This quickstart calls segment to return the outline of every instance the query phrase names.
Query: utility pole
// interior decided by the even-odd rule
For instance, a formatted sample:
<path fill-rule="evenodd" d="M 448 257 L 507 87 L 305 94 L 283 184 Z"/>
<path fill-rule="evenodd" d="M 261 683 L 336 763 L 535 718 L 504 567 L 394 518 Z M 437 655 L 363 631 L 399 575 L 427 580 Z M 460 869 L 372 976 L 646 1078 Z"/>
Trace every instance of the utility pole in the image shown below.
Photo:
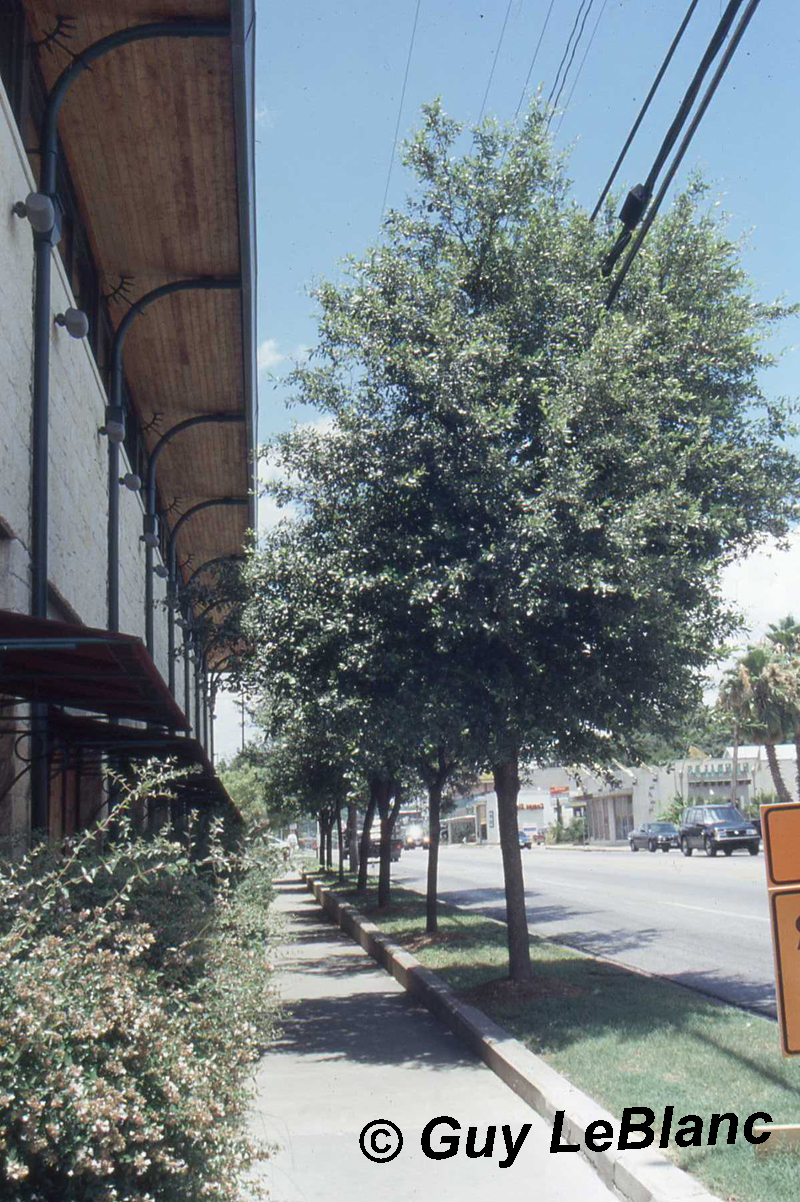
<path fill-rule="evenodd" d="M 243 689 L 240 696 L 241 718 L 241 751 L 244 752 L 245 748 L 245 703 Z"/>

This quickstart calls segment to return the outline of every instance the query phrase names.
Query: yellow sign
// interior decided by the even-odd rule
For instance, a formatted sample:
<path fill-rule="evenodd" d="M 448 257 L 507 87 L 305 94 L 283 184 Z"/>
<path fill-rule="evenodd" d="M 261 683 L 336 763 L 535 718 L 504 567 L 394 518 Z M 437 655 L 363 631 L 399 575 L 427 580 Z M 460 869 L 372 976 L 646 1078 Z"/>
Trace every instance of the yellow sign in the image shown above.
<path fill-rule="evenodd" d="M 785 1056 L 800 1055 L 800 804 L 792 803 L 761 807 L 761 814 L 775 969 L 778 1016 L 782 1051 Z"/>

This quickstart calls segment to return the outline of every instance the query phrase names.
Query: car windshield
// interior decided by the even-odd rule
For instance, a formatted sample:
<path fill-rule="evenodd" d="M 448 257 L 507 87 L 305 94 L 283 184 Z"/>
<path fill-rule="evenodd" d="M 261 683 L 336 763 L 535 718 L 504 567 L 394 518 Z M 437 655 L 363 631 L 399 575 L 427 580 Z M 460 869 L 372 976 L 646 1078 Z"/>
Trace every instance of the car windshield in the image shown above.
<path fill-rule="evenodd" d="M 732 806 L 722 806 L 718 807 L 708 808 L 703 811 L 704 818 L 714 821 L 730 821 L 740 823 L 745 823 L 746 819 Z"/>
<path fill-rule="evenodd" d="M 657 833 L 673 833 L 676 829 L 674 825 L 670 823 L 655 823 L 650 825 L 649 829 Z"/>

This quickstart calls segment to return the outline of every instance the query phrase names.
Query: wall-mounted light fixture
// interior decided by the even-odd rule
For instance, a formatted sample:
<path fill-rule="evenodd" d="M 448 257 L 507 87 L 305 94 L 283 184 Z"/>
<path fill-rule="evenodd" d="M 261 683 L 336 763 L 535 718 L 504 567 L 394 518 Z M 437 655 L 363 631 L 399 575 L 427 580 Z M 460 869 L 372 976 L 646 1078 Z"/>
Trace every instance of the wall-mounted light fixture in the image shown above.
<path fill-rule="evenodd" d="M 155 575 L 162 579 L 167 579 L 169 576 L 169 571 L 167 567 L 163 564 L 157 564 L 153 570 Z"/>
<path fill-rule="evenodd" d="M 55 324 L 66 329 L 68 334 L 75 339 L 83 339 L 89 332 L 89 323 L 87 315 L 81 310 L 70 307 L 55 317 Z"/>
<path fill-rule="evenodd" d="M 137 492 L 141 490 L 142 486 L 142 482 L 141 478 L 137 473 L 129 472 L 119 478 L 119 484 L 122 485 L 132 492 Z"/>
<path fill-rule="evenodd" d="M 157 520 L 155 514 L 146 513 L 143 517 L 143 533 L 140 539 L 147 547 L 157 548 L 159 544 L 159 539 L 156 526 Z"/>
<path fill-rule="evenodd" d="M 112 444 L 121 443 L 125 437 L 125 415 L 123 406 L 107 406 L 105 413 L 105 425 L 99 428 L 99 432 L 107 437 Z"/>
<path fill-rule="evenodd" d="M 54 203 L 50 197 L 42 193 L 29 193 L 24 202 L 18 201 L 11 207 L 14 214 L 21 218 L 26 217 L 29 221 L 34 231 L 42 235 L 50 233 L 56 225 L 56 211 Z"/>

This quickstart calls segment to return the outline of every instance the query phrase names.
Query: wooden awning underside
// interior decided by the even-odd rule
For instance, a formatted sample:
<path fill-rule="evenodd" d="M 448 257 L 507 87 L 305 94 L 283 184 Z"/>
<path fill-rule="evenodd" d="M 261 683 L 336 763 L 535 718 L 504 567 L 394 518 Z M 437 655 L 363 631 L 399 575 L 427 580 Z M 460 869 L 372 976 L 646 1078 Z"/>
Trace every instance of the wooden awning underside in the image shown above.
<path fill-rule="evenodd" d="M 158 300 L 133 322 L 125 347 L 124 368 L 131 398 L 144 428 L 160 415 L 145 436 L 149 448 L 177 422 L 204 412 L 239 412 L 245 420 L 237 424 L 199 426 L 177 436 L 160 457 L 157 485 L 163 507 L 173 504 L 171 521 L 197 503 L 216 497 L 248 495 L 253 487 L 252 450 L 255 424 L 253 310 L 254 264 L 252 201 L 252 112 L 248 111 L 247 60 L 252 64 L 252 38 L 246 39 L 253 12 L 248 0 L 24 0 L 34 38 L 44 39 L 61 14 L 75 21 L 67 50 L 55 46 L 38 57 L 49 89 L 73 55 L 116 30 L 173 19 L 231 21 L 231 34 L 223 38 L 160 39 L 135 43 L 110 51 L 77 81 L 64 103 L 58 127 L 105 292 L 110 294 L 122 276 L 133 277 L 127 300 L 134 301 L 164 283 L 201 276 L 242 278 L 242 290 L 183 292 Z M 252 508 L 208 508 L 184 524 L 177 539 L 179 559 L 195 565 L 242 549 L 244 531 L 255 522 Z M 112 321 L 118 325 L 128 306 L 111 304 Z"/>

